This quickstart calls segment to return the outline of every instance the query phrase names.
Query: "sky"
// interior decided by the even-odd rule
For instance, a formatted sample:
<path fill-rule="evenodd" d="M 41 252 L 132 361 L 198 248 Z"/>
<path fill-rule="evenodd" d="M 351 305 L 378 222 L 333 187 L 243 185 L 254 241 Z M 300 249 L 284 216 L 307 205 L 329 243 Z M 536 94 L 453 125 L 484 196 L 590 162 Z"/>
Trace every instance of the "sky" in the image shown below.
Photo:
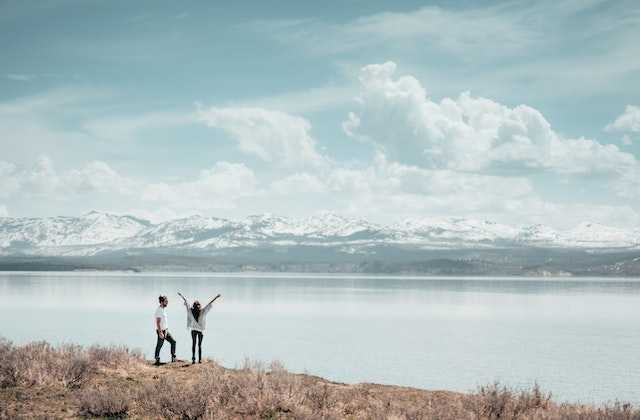
<path fill-rule="evenodd" d="M 640 42 L 640 2 L 631 0 L 381 2 L 372 0 L 223 2 L 125 1 L 0 1 L 0 217 L 76 216 L 94 210 L 139 216 L 157 222 L 196 214 L 236 219 L 262 212 L 299 218 L 326 211 L 381 223 L 428 217 L 464 217 L 520 225 L 540 223 L 566 229 L 586 221 L 627 228 L 640 227 Z"/>

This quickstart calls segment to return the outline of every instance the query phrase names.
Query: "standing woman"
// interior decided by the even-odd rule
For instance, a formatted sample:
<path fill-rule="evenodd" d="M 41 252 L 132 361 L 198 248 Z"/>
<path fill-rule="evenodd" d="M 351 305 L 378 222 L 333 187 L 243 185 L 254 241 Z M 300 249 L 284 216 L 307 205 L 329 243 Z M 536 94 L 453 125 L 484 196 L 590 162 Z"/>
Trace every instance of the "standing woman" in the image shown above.
<path fill-rule="evenodd" d="M 206 327 L 206 316 L 210 309 L 214 301 L 221 297 L 220 293 L 215 297 L 202 309 L 198 300 L 194 301 L 190 308 L 186 298 L 178 291 L 178 295 L 183 299 L 185 307 L 187 311 L 187 328 L 191 330 L 192 344 L 192 364 L 195 364 L 195 360 L 196 338 L 198 345 L 198 363 L 201 363 L 202 355 L 201 345 L 203 338 L 203 333 Z"/>

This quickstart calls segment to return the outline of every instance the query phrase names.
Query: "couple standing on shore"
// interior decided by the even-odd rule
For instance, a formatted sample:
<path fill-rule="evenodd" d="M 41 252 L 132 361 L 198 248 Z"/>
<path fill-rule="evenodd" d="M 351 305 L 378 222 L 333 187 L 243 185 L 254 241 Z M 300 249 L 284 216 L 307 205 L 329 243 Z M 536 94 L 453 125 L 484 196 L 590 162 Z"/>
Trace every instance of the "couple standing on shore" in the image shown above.
<path fill-rule="evenodd" d="M 202 357 L 202 351 L 201 347 L 203 338 L 203 333 L 206 327 L 206 317 L 212 305 L 221 295 L 219 294 L 215 297 L 202 309 L 199 300 L 195 300 L 191 306 L 185 297 L 179 291 L 178 294 L 183 300 L 187 313 L 187 329 L 190 329 L 192 340 L 192 364 L 195 364 L 195 357 L 196 341 L 198 346 L 198 362 L 201 363 Z M 171 346 L 171 361 L 176 362 L 176 342 L 169 332 L 168 327 L 167 317 L 165 309 L 168 305 L 168 297 L 162 294 L 159 298 L 159 305 L 155 313 L 154 318 L 157 337 L 155 352 L 155 365 L 160 365 L 160 352 L 165 340 L 169 342 Z"/>

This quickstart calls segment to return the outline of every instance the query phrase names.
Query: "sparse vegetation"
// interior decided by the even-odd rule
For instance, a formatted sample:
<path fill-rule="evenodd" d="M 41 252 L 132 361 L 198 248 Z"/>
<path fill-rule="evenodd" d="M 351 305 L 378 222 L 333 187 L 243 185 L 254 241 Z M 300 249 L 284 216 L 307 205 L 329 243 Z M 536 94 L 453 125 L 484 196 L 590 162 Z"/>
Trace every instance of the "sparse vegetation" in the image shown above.
<path fill-rule="evenodd" d="M 268 366 L 250 362 L 238 369 L 226 369 L 212 362 L 195 365 L 188 363 L 175 363 L 156 368 L 143 360 L 140 354 L 123 347 L 83 347 L 72 345 L 54 347 L 44 341 L 18 346 L 0 338 L 0 418 L 92 418 L 183 419 L 362 419 L 523 420 L 580 419 L 625 420 L 640 419 L 640 411 L 629 404 L 615 403 L 599 407 L 553 402 L 550 394 L 543 392 L 537 385 L 527 390 L 516 390 L 497 384 L 482 387 L 469 394 L 370 384 L 351 385 L 335 383 L 313 376 L 289 373 L 280 363 L 275 362 Z"/>
<path fill-rule="evenodd" d="M 0 344 L 0 358 L 3 362 L 0 366 L 0 387 L 6 387 L 48 385 L 58 384 L 70 388 L 76 388 L 83 384 L 94 370 L 87 352 L 77 345 L 64 345 L 56 348 L 45 342 L 35 342 L 22 346 L 15 346 L 10 342 L 3 340 Z"/>
<path fill-rule="evenodd" d="M 86 417 L 113 418 L 126 418 L 134 400 L 130 393 L 118 387 L 109 387 L 101 386 L 88 388 L 81 391 L 79 397 L 79 410 L 80 414 Z"/>

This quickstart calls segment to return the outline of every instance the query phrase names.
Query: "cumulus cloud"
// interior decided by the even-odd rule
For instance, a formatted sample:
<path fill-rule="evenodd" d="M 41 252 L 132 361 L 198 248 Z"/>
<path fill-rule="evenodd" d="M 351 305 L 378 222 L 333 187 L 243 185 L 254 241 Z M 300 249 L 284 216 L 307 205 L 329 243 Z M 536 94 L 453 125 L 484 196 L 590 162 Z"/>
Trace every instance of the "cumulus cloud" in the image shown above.
<path fill-rule="evenodd" d="M 612 132 L 619 132 L 624 133 L 622 140 L 625 145 L 631 145 L 631 134 L 635 134 L 640 133 L 640 107 L 631 105 L 627 105 L 624 112 L 611 123 L 605 127 L 605 131 Z"/>
<path fill-rule="evenodd" d="M 582 138 L 574 139 L 565 138 L 553 130 L 550 124 L 538 110 L 525 105 L 510 108 L 491 100 L 464 93 L 457 98 L 445 98 L 438 102 L 431 99 L 418 79 L 408 75 L 397 77 L 395 62 L 364 66 L 359 77 L 362 87 L 359 110 L 350 114 L 342 126 L 347 134 L 360 140 L 370 142 L 383 150 L 391 159 L 423 167 L 467 171 L 549 171 L 568 174 L 591 174 L 595 173 L 616 174 L 625 173 L 638 164 L 634 156 L 621 151 L 614 145 L 603 145 L 594 140 Z"/>
<path fill-rule="evenodd" d="M 19 193 L 30 195 L 46 195 L 55 192 L 60 187 L 60 178 L 54 167 L 52 160 L 46 156 L 39 156 L 33 164 L 27 167 L 22 167 L 10 162 L 0 162 L 0 196 L 4 197 L 8 197 L 14 194 Z"/>
<path fill-rule="evenodd" d="M 527 179 L 516 177 L 504 177 L 457 172 L 446 169 L 428 169 L 390 161 L 381 153 L 376 153 L 374 160 L 368 164 L 357 167 L 349 167 L 345 165 L 336 165 L 319 174 L 307 173 L 298 173 L 273 182 L 270 191 L 293 198 L 305 193 L 306 211 L 311 211 L 314 206 L 327 210 L 359 216 L 373 217 L 379 220 L 395 220 L 401 217 L 413 217 L 417 215 L 434 214 L 464 215 L 473 212 L 488 215 L 496 215 L 503 211 L 506 203 L 523 199 L 533 194 L 533 187 Z M 300 200 L 291 200 L 293 206 L 302 207 Z"/>
<path fill-rule="evenodd" d="M 606 126 L 606 130 L 609 131 L 639 132 L 640 132 L 640 107 L 631 105 L 627 105 L 623 114 L 617 117 L 615 121 Z"/>
<path fill-rule="evenodd" d="M 170 183 L 165 182 L 148 184 L 142 192 L 142 200 L 149 202 L 162 203 L 174 209 L 185 209 L 202 210 L 235 208 L 235 199 L 256 193 L 257 180 L 253 171 L 241 163 L 218 162 L 212 168 L 201 171 L 198 176 L 194 179 Z"/>
<path fill-rule="evenodd" d="M 74 169 L 65 174 L 63 178 L 65 184 L 72 190 L 76 192 L 114 192 L 122 194 L 131 194 L 134 190 L 136 183 L 132 180 L 121 175 L 104 162 L 100 161 L 93 161 L 88 163 L 80 169 Z"/>
<path fill-rule="evenodd" d="M 0 197 L 7 197 L 17 194 L 28 196 L 39 196 L 59 199 L 71 195 L 80 195 L 90 193 L 110 193 L 129 194 L 134 191 L 135 181 L 121 175 L 104 162 L 98 161 L 92 161 L 77 169 L 72 169 L 60 172 L 55 167 L 53 160 L 44 155 L 37 158 L 31 166 L 19 166 L 9 162 L 0 162 Z"/>
<path fill-rule="evenodd" d="M 316 150 L 316 143 L 310 134 L 311 124 L 304 118 L 277 111 L 260 108 L 228 107 L 224 108 L 213 107 L 206 110 L 202 108 L 198 113 L 199 119 L 207 125 L 221 129 L 228 133 L 238 144 L 241 151 L 255 156 L 267 162 L 283 167 L 320 166 L 324 164 L 326 159 Z"/>

